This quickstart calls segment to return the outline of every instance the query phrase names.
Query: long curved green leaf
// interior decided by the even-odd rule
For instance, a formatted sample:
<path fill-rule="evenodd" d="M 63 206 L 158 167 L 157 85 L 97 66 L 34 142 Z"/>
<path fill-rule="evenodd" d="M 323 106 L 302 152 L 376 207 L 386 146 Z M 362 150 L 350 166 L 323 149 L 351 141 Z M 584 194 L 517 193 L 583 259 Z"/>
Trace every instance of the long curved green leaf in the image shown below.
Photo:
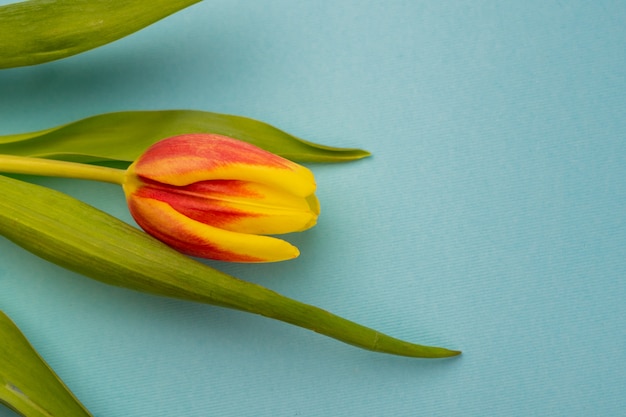
<path fill-rule="evenodd" d="M 31 0 L 0 6 L 0 69 L 40 64 L 74 55 L 106 44 L 133 33 L 201 0 Z"/>
<path fill-rule="evenodd" d="M 317 144 L 300 139 L 263 122 L 244 117 L 192 110 L 164 110 L 162 111 L 131 111 L 111 113 L 94 116 L 57 127 L 37 132 L 0 136 L 0 154 L 48 158 L 87 163 L 110 161 L 132 162 L 149 146 L 159 140 L 175 135 L 189 133 L 217 133 L 248 142 L 292 160 L 302 162 L 342 162 L 363 158 L 371 155 L 366 151 L 357 149 L 337 148 Z"/>
<path fill-rule="evenodd" d="M 7 315 L 0 311 L 0 402 L 25 417 L 87 417 L 91 415 L 74 396 L 55 373 L 39 355 L 19 329 L 10 319 Z"/>
<path fill-rule="evenodd" d="M 0 234 L 29 251 L 51 262 L 105 283 L 154 294 L 227 307 L 265 316 L 308 329 L 365 349 L 404 356 L 438 358 L 458 355 L 460 352 L 437 347 L 422 346 L 400 340 L 332 314 L 319 308 L 288 298 L 261 286 L 237 279 L 181 254 L 139 230 L 107 214 L 58 191 L 2 176 L 0 178 Z"/>

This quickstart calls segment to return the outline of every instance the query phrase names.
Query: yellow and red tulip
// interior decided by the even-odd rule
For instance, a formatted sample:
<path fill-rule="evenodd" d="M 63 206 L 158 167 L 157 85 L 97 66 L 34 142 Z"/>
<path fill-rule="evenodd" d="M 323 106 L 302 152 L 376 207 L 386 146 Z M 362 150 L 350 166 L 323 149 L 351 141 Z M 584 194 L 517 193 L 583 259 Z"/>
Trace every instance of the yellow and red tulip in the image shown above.
<path fill-rule="evenodd" d="M 299 255 L 298 249 L 284 240 L 268 236 L 305 230 L 315 225 L 319 212 L 319 203 L 314 193 L 316 186 L 313 174 L 306 168 L 248 143 L 217 134 L 188 134 L 173 137 L 158 142 L 146 150 L 129 168 L 123 185 L 130 211 L 137 223 L 148 233 L 183 253 L 198 257 L 237 262 L 268 262 L 292 259 Z"/>
<path fill-rule="evenodd" d="M 18 135 L 6 144 L 25 142 L 29 153 L 76 158 L 86 161 L 101 160 L 136 161 L 126 170 L 66 161 L 0 153 L 0 172 L 65 177 L 108 182 L 122 185 L 136 221 L 149 232 L 174 247 L 177 251 L 118 219 L 60 192 L 0 175 L 0 234 L 31 252 L 62 267 L 109 284 L 150 293 L 246 311 L 300 326 L 365 349 L 413 357 L 439 358 L 459 355 L 458 351 L 406 342 L 281 295 L 262 286 L 237 279 L 184 256 L 181 252 L 227 260 L 252 261 L 270 261 L 295 257 L 298 251 L 286 242 L 263 235 L 303 230 L 315 224 L 319 210 L 312 173 L 305 168 L 243 142 L 215 134 L 183 135 L 158 142 L 142 154 L 132 147 L 154 138 L 141 136 L 144 128 L 161 119 L 143 113 L 139 123 L 119 137 L 118 146 L 94 147 L 91 141 L 83 147 L 80 140 L 58 141 L 56 150 L 32 148 L 32 135 Z M 245 137 L 260 132 L 266 134 L 259 142 L 270 147 L 278 143 L 284 154 L 305 156 L 317 161 L 357 159 L 369 155 L 362 151 L 313 146 L 289 137 L 285 146 L 283 133 L 239 119 L 227 131 L 249 130 Z M 85 126 L 102 126 L 103 119 L 97 118 L 87 122 L 51 130 L 57 134 L 67 128 L 63 135 L 101 139 L 110 145 L 111 130 L 84 130 Z M 16 401 L 23 405 L 25 389 L 11 385 L 4 388 L 15 401 L 9 403 L 19 411 Z M 119 126 L 118 115 L 112 115 L 104 125 Z M 7 361 L 0 370 L 19 371 Z M 51 131 L 35 132 L 37 138 Z M 118 147 L 125 148 L 127 152 L 117 153 Z"/>

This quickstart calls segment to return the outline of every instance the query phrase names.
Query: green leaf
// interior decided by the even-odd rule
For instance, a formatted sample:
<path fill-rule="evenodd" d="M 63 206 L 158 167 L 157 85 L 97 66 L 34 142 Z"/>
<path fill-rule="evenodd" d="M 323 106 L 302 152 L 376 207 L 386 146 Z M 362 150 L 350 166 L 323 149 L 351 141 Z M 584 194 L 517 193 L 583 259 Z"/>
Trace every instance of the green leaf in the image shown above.
<path fill-rule="evenodd" d="M 54 372 L 38 354 L 22 333 L 6 314 L 0 311 L 0 402 L 25 417 L 83 417 L 91 415 L 73 395 Z"/>
<path fill-rule="evenodd" d="M 220 134 L 248 142 L 289 159 L 301 162 L 343 162 L 363 158 L 371 155 L 366 151 L 357 149 L 337 148 L 317 144 L 300 139 L 265 123 L 244 117 L 192 110 L 166 110 L 162 111 L 132 111 L 111 113 L 94 116 L 61 126 L 37 132 L 0 136 L 0 154 L 48 158 L 87 163 L 114 161 L 133 162 L 149 146 L 159 140 L 176 135 L 190 133 L 213 133 Z"/>
<path fill-rule="evenodd" d="M 139 30 L 182 9 L 199 2 L 201 0 L 32 0 L 0 6 L 0 69 L 40 64 L 74 55 L 109 43 Z"/>
<path fill-rule="evenodd" d="M 261 286 L 237 279 L 181 254 L 139 230 L 105 213 L 60 192 L 6 177 L 0 175 L 0 234 L 31 252 L 58 265 L 105 283 L 148 293 L 216 305 L 261 315 L 296 325 L 365 349 L 404 356 L 437 358 L 457 355 L 461 352 L 435 347 L 422 346 L 399 340 L 332 314 L 319 308 L 288 298 Z"/>

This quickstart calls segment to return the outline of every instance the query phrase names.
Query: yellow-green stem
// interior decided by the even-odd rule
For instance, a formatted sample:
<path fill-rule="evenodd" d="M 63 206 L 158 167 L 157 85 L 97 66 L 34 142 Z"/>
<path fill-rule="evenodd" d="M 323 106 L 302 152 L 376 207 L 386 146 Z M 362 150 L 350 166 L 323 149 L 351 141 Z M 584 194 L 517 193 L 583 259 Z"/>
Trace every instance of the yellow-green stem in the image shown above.
<path fill-rule="evenodd" d="M 37 158 L 25 157 L 9 155 L 0 155 L 0 172 L 4 173 L 23 174 L 45 176 L 62 177 L 106 182 L 123 185 L 126 170 L 64 161 Z"/>

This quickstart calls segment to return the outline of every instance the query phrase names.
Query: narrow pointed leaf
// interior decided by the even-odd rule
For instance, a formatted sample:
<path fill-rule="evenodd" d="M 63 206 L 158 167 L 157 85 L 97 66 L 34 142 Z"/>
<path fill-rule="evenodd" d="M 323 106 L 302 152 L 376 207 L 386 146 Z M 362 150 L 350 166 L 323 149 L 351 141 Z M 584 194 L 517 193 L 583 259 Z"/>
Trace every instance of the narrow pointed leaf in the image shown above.
<path fill-rule="evenodd" d="M 0 310 L 0 402 L 25 417 L 86 417 L 91 415 L 74 396 L 54 372 L 39 355 L 14 323 Z"/>
<path fill-rule="evenodd" d="M 404 356 L 437 358 L 457 355 L 461 352 L 435 347 L 423 346 L 399 340 L 332 314 L 319 308 L 288 298 L 261 286 L 234 278 L 183 255 L 120 220 L 62 193 L 47 188 L 0 176 L 0 234 L 33 253 L 58 265 L 106 283 L 158 295 L 167 296 L 241 310 L 290 323 L 365 349 Z"/>
<path fill-rule="evenodd" d="M 133 162 L 148 147 L 157 141 L 176 135 L 192 133 L 216 133 L 245 141 L 291 160 L 302 162 L 343 162 L 363 158 L 370 155 L 367 151 L 345 148 L 336 148 L 317 144 L 300 139 L 263 122 L 244 117 L 192 110 L 165 110 L 161 111 L 132 111 L 111 113 L 94 116 L 61 126 L 37 132 L 0 136 L 0 154 L 6 154 L 57 159 L 88 163 L 111 161 Z"/>
<path fill-rule="evenodd" d="M 201 0 L 31 0 L 0 6 L 0 69 L 40 64 L 74 55 L 103 45 L 124 37 Z"/>

